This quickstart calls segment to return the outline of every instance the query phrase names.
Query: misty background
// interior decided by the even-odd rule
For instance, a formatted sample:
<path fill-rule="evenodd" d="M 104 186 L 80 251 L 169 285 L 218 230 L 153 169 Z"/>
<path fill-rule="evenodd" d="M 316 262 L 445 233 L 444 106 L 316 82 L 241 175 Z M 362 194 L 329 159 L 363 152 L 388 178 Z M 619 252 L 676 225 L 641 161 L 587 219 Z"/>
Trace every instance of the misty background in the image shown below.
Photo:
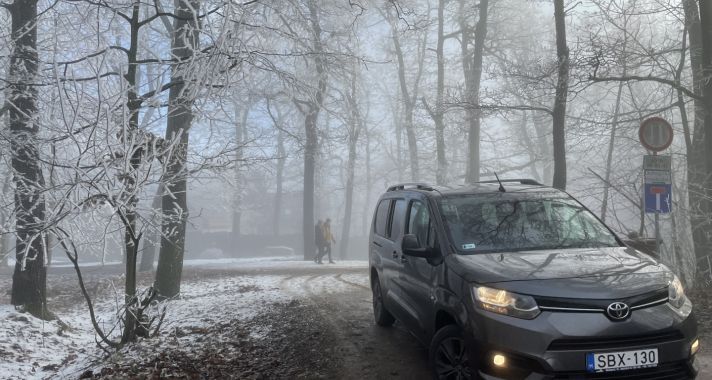
<path fill-rule="evenodd" d="M 4 267 L 14 267 L 12 298 L 13 305 L 45 305 L 46 264 L 109 263 L 125 266 L 127 305 L 137 298 L 136 271 L 156 272 L 153 289 L 163 298 L 179 295 L 183 260 L 294 254 L 309 261 L 316 252 L 313 239 L 316 220 L 332 219 L 336 259 L 367 259 L 367 239 L 375 202 L 388 186 L 404 181 L 454 187 L 495 178 L 531 178 L 573 194 L 623 237 L 631 232 L 652 238 L 653 216 L 642 209 L 642 156 L 648 153 L 637 140 L 640 123 L 651 115 L 666 118 L 675 130 L 674 144 L 663 153 L 673 157 L 673 212 L 661 216 L 663 247 L 657 255 L 689 284 L 708 283 L 712 267 L 709 260 L 712 205 L 712 86 L 703 73 L 712 55 L 712 13 L 693 0 L 659 1 L 388 0 L 177 1 L 0 0 L 0 116 L 3 120 L 0 143 L 0 221 Z M 122 343 L 131 339 L 133 325 L 127 322 Z"/>

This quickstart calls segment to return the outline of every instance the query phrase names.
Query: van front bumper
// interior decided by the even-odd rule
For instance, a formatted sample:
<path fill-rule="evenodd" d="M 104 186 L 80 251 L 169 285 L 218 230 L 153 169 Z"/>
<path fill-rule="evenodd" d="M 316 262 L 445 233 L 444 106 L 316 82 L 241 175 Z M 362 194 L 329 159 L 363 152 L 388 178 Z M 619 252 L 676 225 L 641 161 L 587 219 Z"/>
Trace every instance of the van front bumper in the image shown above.
<path fill-rule="evenodd" d="M 691 350 L 691 345 L 697 338 L 697 326 L 693 313 L 680 313 L 667 304 L 636 310 L 627 320 L 618 322 L 610 321 L 603 313 L 544 311 L 533 320 L 524 320 L 484 311 L 470 303 L 468 307 L 472 318 L 464 329 L 470 350 L 470 359 L 483 379 L 529 380 L 570 379 L 618 379 L 641 380 L 653 378 L 660 379 L 694 379 L 698 373 Z M 653 368 L 641 368 L 602 373 L 592 373 L 587 370 L 586 356 L 590 353 L 605 353 L 643 349 L 656 348 L 658 352 L 658 365 Z M 498 354 L 506 358 L 506 365 L 496 366 L 492 358 Z"/>

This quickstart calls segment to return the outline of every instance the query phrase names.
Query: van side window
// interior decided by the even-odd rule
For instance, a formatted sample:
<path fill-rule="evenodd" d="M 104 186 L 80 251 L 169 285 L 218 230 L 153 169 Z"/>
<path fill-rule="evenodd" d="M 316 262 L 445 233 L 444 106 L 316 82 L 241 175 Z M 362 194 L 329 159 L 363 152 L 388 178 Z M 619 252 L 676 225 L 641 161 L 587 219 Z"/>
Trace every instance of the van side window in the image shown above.
<path fill-rule="evenodd" d="M 395 201 L 395 205 L 393 208 L 393 214 L 391 220 L 391 225 L 390 232 L 388 236 L 390 240 L 394 241 L 400 238 L 403 232 L 405 222 L 406 212 L 406 208 L 407 204 L 405 199 L 399 199 Z"/>
<path fill-rule="evenodd" d="M 386 231 L 388 224 L 388 214 L 390 210 L 391 200 L 387 199 L 380 202 L 377 208 L 375 221 L 374 226 L 374 232 L 378 235 L 383 237 L 387 237 Z"/>
<path fill-rule="evenodd" d="M 429 212 L 427 206 L 422 202 L 417 200 L 411 201 L 409 212 L 407 229 L 406 233 L 415 235 L 417 237 L 421 247 L 427 246 L 432 247 L 431 229 Z"/>

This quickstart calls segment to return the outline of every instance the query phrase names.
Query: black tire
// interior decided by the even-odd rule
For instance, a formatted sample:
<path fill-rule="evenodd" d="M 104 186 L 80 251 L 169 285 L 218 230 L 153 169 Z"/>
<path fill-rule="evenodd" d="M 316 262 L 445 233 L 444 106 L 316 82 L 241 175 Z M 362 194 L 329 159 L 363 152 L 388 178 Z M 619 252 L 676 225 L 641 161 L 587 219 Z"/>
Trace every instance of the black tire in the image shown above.
<path fill-rule="evenodd" d="M 377 325 L 387 327 L 393 325 L 395 319 L 391 313 L 387 310 L 383 302 L 383 298 L 379 279 L 375 276 L 372 282 L 373 307 L 374 318 Z"/>
<path fill-rule="evenodd" d="M 442 380 L 463 380 L 478 379 L 477 372 L 470 362 L 467 345 L 463 337 L 462 331 L 458 325 L 447 325 L 439 330 L 432 339 L 429 354 L 429 364 L 433 375 L 433 379 Z"/>

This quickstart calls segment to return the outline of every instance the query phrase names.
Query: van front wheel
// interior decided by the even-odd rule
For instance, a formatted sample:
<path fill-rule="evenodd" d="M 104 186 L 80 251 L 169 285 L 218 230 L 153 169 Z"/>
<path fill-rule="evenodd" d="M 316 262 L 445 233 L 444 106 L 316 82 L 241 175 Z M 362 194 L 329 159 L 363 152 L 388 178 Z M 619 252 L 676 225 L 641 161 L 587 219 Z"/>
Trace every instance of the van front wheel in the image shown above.
<path fill-rule="evenodd" d="M 438 380 L 447 379 L 468 380 L 477 378 L 476 372 L 472 367 L 469 358 L 467 345 L 464 339 L 460 327 L 456 325 L 447 325 L 440 329 L 435 335 L 432 340 L 430 348 L 430 365 L 433 372 L 433 378 Z"/>

